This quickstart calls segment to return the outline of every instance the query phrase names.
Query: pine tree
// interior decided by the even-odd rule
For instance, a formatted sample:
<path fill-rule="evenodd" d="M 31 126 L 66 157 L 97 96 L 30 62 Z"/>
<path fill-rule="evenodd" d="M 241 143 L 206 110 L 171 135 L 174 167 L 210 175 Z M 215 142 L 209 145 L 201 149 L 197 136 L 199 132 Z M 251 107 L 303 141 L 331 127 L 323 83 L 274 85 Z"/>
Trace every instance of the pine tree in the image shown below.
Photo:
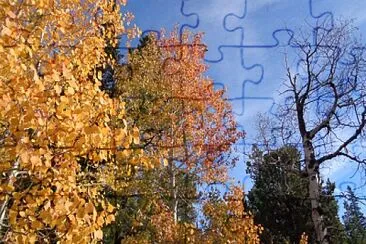
<path fill-rule="evenodd" d="M 348 241 L 348 243 L 357 244 L 362 244 L 366 242 L 366 219 L 361 210 L 359 206 L 359 202 L 353 190 L 348 185 L 347 190 L 347 198 L 344 203 L 345 212 L 343 216 L 343 219 Z"/>
<path fill-rule="evenodd" d="M 334 196 L 335 183 L 327 179 L 326 183 L 321 189 L 321 193 L 320 199 L 322 210 L 324 213 L 324 222 L 328 232 L 327 235 L 329 243 L 344 243 L 346 239 L 346 235 L 344 227 L 340 221 L 338 214 L 338 210 L 339 210 L 337 202 Z"/>
<path fill-rule="evenodd" d="M 265 154 L 258 147 L 254 146 L 253 150 L 247 170 L 254 182 L 254 185 L 248 195 L 248 200 L 249 207 L 255 215 L 256 224 L 260 224 L 265 228 L 260 239 L 266 243 L 299 243 L 302 233 L 307 233 L 310 243 L 315 242 L 314 229 L 311 219 L 311 209 L 310 202 L 308 198 L 307 180 L 300 162 L 300 156 L 299 152 L 296 148 L 289 146 L 285 146 L 279 149 L 271 151 Z M 321 200 L 322 204 L 322 208 L 326 217 L 326 224 L 337 229 L 337 232 L 332 231 L 329 236 L 329 243 L 341 243 L 342 231 L 342 227 L 337 216 L 337 203 L 332 195 L 334 191 L 334 185 L 329 182 L 322 189 L 324 195 Z"/>

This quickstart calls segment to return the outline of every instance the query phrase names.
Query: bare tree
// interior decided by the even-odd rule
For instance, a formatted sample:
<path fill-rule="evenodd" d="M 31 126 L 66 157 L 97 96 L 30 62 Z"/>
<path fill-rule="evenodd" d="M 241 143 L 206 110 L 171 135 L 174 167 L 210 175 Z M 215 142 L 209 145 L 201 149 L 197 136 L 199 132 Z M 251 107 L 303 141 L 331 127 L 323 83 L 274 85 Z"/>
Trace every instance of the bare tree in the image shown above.
<path fill-rule="evenodd" d="M 356 30 L 350 21 L 340 21 L 335 23 L 324 22 L 310 32 L 302 31 L 301 37 L 294 39 L 292 45 L 296 47 L 298 58 L 295 67 L 290 67 L 286 58 L 286 100 L 281 106 L 281 112 L 278 117 L 282 123 L 282 128 L 291 129 L 296 138 L 299 139 L 302 150 L 305 168 L 309 182 L 308 187 L 312 210 L 312 219 L 316 233 L 317 243 L 327 243 L 327 230 L 331 226 L 324 226 L 321 207 L 319 202 L 321 192 L 319 174 L 320 167 L 327 161 L 340 157 L 348 161 L 352 161 L 366 167 L 366 160 L 362 156 L 362 152 L 353 147 L 365 137 L 366 113 L 366 62 L 365 47 L 354 34 Z M 286 125 L 287 121 L 292 121 L 296 117 L 296 126 Z"/>

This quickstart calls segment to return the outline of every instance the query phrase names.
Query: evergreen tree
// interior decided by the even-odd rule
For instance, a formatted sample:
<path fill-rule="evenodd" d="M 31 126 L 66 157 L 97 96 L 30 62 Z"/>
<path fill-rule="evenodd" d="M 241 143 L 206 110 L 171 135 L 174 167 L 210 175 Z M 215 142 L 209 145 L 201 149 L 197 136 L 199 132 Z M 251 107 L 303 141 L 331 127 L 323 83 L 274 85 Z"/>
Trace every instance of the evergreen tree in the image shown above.
<path fill-rule="evenodd" d="M 361 210 L 358 203 L 359 203 L 357 198 L 353 190 L 348 186 L 347 189 L 347 198 L 344 202 L 345 214 L 344 212 L 343 219 L 345 228 L 347 236 L 348 243 L 357 244 L 362 244 L 366 242 L 366 219 Z"/>
<path fill-rule="evenodd" d="M 314 229 L 311 219 L 311 206 L 308 197 L 307 179 L 301 166 L 299 150 L 289 145 L 265 154 L 258 147 L 254 146 L 253 151 L 247 164 L 247 171 L 255 183 L 248 195 L 248 200 L 249 207 L 255 215 L 255 221 L 263 226 L 264 230 L 261 239 L 264 243 L 299 243 L 302 233 L 306 233 L 309 237 L 309 243 L 315 242 Z M 334 191 L 334 185 L 328 180 L 326 185 L 322 189 L 323 194 L 321 199 L 323 212 L 326 217 L 326 224 L 333 227 L 328 237 L 330 243 L 342 243 L 342 226 L 337 215 L 337 203 L 332 195 Z"/>
<path fill-rule="evenodd" d="M 328 232 L 327 234 L 329 243 L 344 243 L 346 240 L 346 236 L 344 227 L 340 221 L 338 214 L 338 210 L 339 210 L 337 202 L 333 194 L 335 189 L 335 183 L 327 179 L 326 183 L 321 189 L 321 193 L 320 199 L 322 210 L 324 214 L 324 222 Z"/>
<path fill-rule="evenodd" d="M 116 221 L 111 225 L 104 228 L 104 243 L 120 243 L 130 239 L 139 240 L 156 240 L 157 236 L 157 226 L 151 221 L 153 216 L 157 214 L 161 211 L 160 204 L 167 205 L 171 201 L 170 196 L 167 168 L 158 168 L 152 170 L 143 172 L 135 176 L 128 190 L 127 189 L 121 194 L 117 192 L 110 192 L 107 197 L 119 204 L 116 215 Z M 196 212 L 193 205 L 198 200 L 196 186 L 196 177 L 192 174 L 188 174 L 182 171 L 178 174 L 176 179 L 179 186 L 179 195 L 178 216 L 179 222 L 194 225 L 196 218 Z"/>

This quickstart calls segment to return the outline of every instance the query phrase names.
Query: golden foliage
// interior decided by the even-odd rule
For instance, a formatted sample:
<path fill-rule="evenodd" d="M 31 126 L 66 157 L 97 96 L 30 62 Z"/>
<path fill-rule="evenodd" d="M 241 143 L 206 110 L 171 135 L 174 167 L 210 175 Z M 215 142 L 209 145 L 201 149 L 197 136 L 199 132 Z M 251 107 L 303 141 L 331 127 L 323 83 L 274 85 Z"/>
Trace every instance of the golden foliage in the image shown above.
<path fill-rule="evenodd" d="M 138 29 L 125 27 L 132 17 L 131 13 L 120 17 L 121 7 L 126 1 L 93 0 L 75 1 L 34 0 L 14 1 L 8 0 L 0 2 L 0 55 L 4 58 L 0 65 L 0 169 L 1 239 L 6 242 L 27 243 L 41 242 L 82 243 L 99 242 L 103 237 L 102 227 L 114 221 L 115 206 L 108 202 L 101 193 L 107 185 L 114 193 L 127 187 L 128 182 L 124 182 L 140 165 L 149 168 L 159 164 L 170 165 L 175 161 L 183 162 L 187 170 L 193 170 L 204 181 L 224 181 L 229 163 L 222 156 L 241 135 L 237 130 L 230 105 L 224 98 L 222 90 L 215 90 L 212 81 L 203 75 L 207 68 L 203 61 L 205 48 L 199 35 L 192 37 L 186 32 L 181 39 L 175 32 L 169 37 L 149 42 L 146 48 L 134 51 L 129 57 L 129 66 L 122 66 L 117 74 L 119 78 L 118 95 L 125 99 L 112 99 L 100 89 L 102 76 L 99 68 L 108 65 L 115 65 L 112 57 L 105 50 L 107 45 L 117 45 L 117 35 L 124 34 L 132 38 Z M 233 188 L 226 201 L 205 203 L 204 213 L 209 220 L 209 229 L 203 233 L 197 227 L 184 223 L 176 223 L 170 208 L 159 199 L 154 202 L 154 212 L 150 220 L 155 229 L 155 241 L 162 243 L 215 243 L 258 243 L 259 226 L 254 225 L 252 217 L 244 212 L 242 191 Z M 125 240 L 131 243 L 146 243 L 151 239 L 143 235 Z M 134 147 L 140 143 L 152 160 L 142 156 L 142 150 Z"/>
<path fill-rule="evenodd" d="M 200 175 L 203 181 L 224 181 L 226 177 L 226 169 L 232 162 L 219 156 L 229 152 L 232 144 L 236 142 L 242 135 L 236 128 L 236 123 L 233 117 L 230 104 L 223 95 L 223 90 L 214 89 L 213 81 L 204 76 L 207 67 L 203 59 L 206 47 L 201 41 L 201 35 L 193 35 L 186 31 L 181 38 L 176 31 L 166 38 L 162 32 L 162 37 L 158 40 L 153 36 L 149 36 L 141 48 L 132 51 L 128 56 L 128 64 L 118 67 L 116 72 L 117 88 L 117 95 L 126 101 L 128 113 L 140 129 L 142 141 L 146 143 L 146 149 L 153 154 L 158 154 L 164 166 L 168 166 L 169 162 L 176 161 L 182 162 L 186 169 L 193 171 Z"/>
<path fill-rule="evenodd" d="M 0 167 L 2 175 L 0 189 L 0 202 L 7 212 L 9 228 L 4 238 L 9 242 L 26 243 L 59 241 L 71 243 L 86 243 L 103 238 L 102 226 L 114 220 L 113 207 L 103 199 L 99 193 L 99 183 L 107 181 L 107 175 L 100 172 L 110 168 L 110 164 L 99 166 L 104 162 L 112 162 L 112 155 L 120 156 L 117 160 L 125 160 L 127 155 L 117 153 L 117 149 L 127 148 L 133 142 L 138 144 L 138 129 L 130 130 L 126 125 L 119 128 L 115 126 L 118 121 L 125 121 L 125 112 L 124 103 L 109 98 L 100 88 L 100 75 L 96 73 L 96 66 L 111 61 L 110 57 L 105 53 L 106 39 L 116 40 L 118 34 L 134 35 L 136 28 L 128 29 L 122 24 L 125 17 L 121 19 L 120 12 L 121 5 L 108 0 L 92 1 L 65 0 L 13 1 L 1 1 L 0 16 L 0 54 L 4 60 L 0 63 L 0 92 L 1 158 Z M 93 182 L 81 171 L 80 159 L 97 168 L 99 182 Z M 2 223 L 5 214 L 1 213 Z"/>
<path fill-rule="evenodd" d="M 263 229 L 260 225 L 255 225 L 253 217 L 250 213 L 245 212 L 244 205 L 244 195 L 243 190 L 239 187 L 234 186 L 226 195 L 224 201 L 212 201 L 208 200 L 203 207 L 203 212 L 206 217 L 207 215 L 208 222 L 207 230 L 204 236 L 204 243 L 260 243 L 259 236 Z"/>
<path fill-rule="evenodd" d="M 307 237 L 306 233 L 303 233 L 301 236 L 301 238 L 299 244 L 308 244 L 308 235 Z"/>
<path fill-rule="evenodd" d="M 153 200 L 153 214 L 149 220 L 149 225 L 153 226 L 153 230 L 147 231 L 126 237 L 122 243 L 242 243 L 255 244 L 260 243 L 259 237 L 263 229 L 260 225 L 256 225 L 252 215 L 246 212 L 243 203 L 243 199 L 244 195 L 242 189 L 234 186 L 226 195 L 224 199 L 209 199 L 203 203 L 203 214 L 201 217 L 203 221 L 200 227 L 187 223 L 175 223 L 172 212 L 166 204 L 160 200 Z M 138 226 L 140 223 L 136 223 Z"/>
<path fill-rule="evenodd" d="M 136 224 L 131 228 L 136 231 L 141 224 L 141 232 L 137 232 L 123 239 L 123 243 L 195 243 L 220 241 L 226 244 L 225 238 L 233 243 L 235 239 L 246 240 L 256 243 L 258 239 L 259 228 L 254 225 L 252 217 L 242 218 L 244 211 L 241 205 L 237 206 L 230 201 L 224 202 L 219 206 L 207 204 L 205 214 L 210 220 L 225 221 L 225 218 L 230 218 L 231 224 L 220 229 L 216 235 L 214 230 L 206 235 L 202 230 L 191 224 L 175 220 L 171 202 L 163 199 L 167 194 L 174 199 L 172 180 L 178 185 L 175 173 L 187 170 L 196 175 L 198 180 L 206 182 L 219 181 L 225 181 L 228 162 L 221 158 L 222 154 L 230 152 L 230 147 L 242 135 L 236 128 L 236 124 L 232 114 L 230 104 L 223 95 L 223 90 L 216 90 L 212 81 L 203 75 L 207 68 L 203 61 L 205 46 L 201 41 L 201 35 L 194 36 L 187 32 L 180 38 L 176 31 L 168 37 L 163 37 L 158 41 L 153 35 L 144 40 L 141 47 L 130 52 L 127 64 L 116 67 L 117 95 L 126 101 L 126 110 L 131 120 L 140 130 L 142 144 L 147 154 L 154 158 L 161 158 L 160 163 L 168 169 L 158 169 L 156 176 L 162 176 L 155 179 L 146 180 L 147 188 L 143 192 L 159 192 L 149 199 L 155 206 L 148 210 L 139 208 L 138 212 L 149 212 L 150 220 L 135 218 Z M 142 185 L 131 185 L 134 193 L 141 190 Z M 184 165 L 182 169 L 178 170 L 173 162 L 178 162 Z M 231 211 L 236 211 L 236 217 L 231 216 Z M 215 217 L 216 212 L 221 214 Z M 241 223 L 236 226 L 235 222 Z M 140 184 L 144 182 L 143 178 Z"/>

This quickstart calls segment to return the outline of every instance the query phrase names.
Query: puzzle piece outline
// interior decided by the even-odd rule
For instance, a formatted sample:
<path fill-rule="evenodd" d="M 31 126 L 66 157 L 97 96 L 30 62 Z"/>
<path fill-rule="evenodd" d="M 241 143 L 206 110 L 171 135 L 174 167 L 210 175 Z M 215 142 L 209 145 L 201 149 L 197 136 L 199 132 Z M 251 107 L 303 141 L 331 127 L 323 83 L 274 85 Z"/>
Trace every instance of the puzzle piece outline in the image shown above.
<path fill-rule="evenodd" d="M 261 69 L 259 78 L 255 80 L 251 79 L 246 79 L 242 81 L 242 89 L 241 96 L 228 98 L 229 101 L 234 101 L 241 100 L 242 108 L 240 113 L 237 113 L 238 117 L 244 115 L 245 111 L 245 100 L 252 100 L 257 99 L 270 100 L 274 103 L 274 97 L 269 97 L 247 96 L 244 90 L 247 83 L 251 83 L 257 85 L 262 82 L 265 70 L 264 66 L 260 63 L 256 63 L 249 65 L 246 64 L 244 54 L 244 49 L 249 48 L 272 48 L 279 45 L 280 41 L 277 35 L 282 32 L 285 32 L 289 34 L 288 45 L 290 43 L 295 33 L 290 29 L 286 28 L 276 29 L 272 32 L 272 36 L 274 43 L 267 45 L 246 45 L 244 41 L 244 27 L 240 26 L 233 28 L 229 28 L 227 24 L 228 18 L 232 16 L 240 19 L 244 19 L 248 12 L 248 0 L 243 0 L 244 4 L 244 8 L 242 14 L 238 15 L 232 12 L 227 13 L 222 20 L 222 26 L 226 32 L 233 32 L 240 31 L 240 42 L 235 45 L 219 45 L 217 49 L 220 55 L 219 59 L 215 60 L 211 60 L 205 59 L 206 62 L 211 63 L 219 63 L 225 58 L 224 49 L 227 48 L 237 48 L 240 53 L 241 59 L 241 65 L 244 71 L 245 72 L 257 68 Z M 180 0 L 180 14 L 186 18 L 194 17 L 197 20 L 192 24 L 183 23 L 179 25 L 179 34 L 181 35 L 185 29 L 196 29 L 200 27 L 200 15 L 196 12 L 186 12 L 184 6 L 190 0 Z M 319 19 L 325 16 L 331 16 L 333 22 L 333 15 L 329 10 L 316 15 L 313 10 L 313 4 L 314 0 L 308 0 L 310 16 L 315 19 Z M 160 36 L 160 31 L 153 29 L 145 29 L 142 35 L 153 32 Z M 273 104 L 269 110 L 272 112 Z"/>

